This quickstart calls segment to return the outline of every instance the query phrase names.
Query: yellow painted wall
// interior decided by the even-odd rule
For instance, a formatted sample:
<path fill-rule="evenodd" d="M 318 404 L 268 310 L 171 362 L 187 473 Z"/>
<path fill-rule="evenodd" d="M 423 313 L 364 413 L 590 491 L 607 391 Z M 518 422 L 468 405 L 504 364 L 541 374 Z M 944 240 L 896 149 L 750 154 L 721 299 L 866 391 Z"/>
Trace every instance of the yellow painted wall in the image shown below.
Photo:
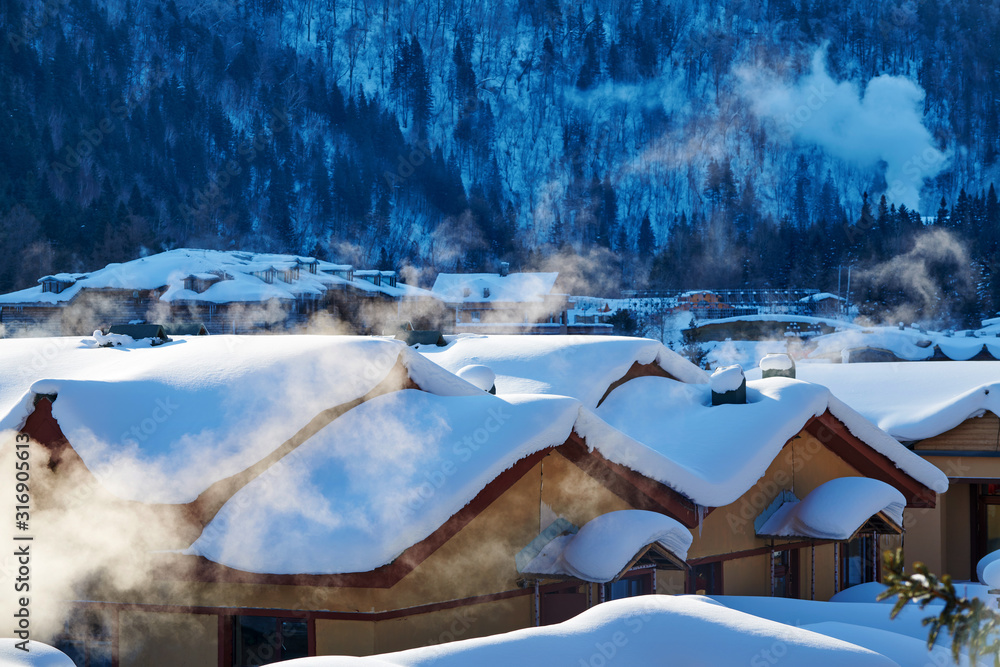
<path fill-rule="evenodd" d="M 972 530 L 971 501 L 972 485 L 965 483 L 952 483 L 948 489 L 944 517 L 944 557 L 943 572 L 951 574 L 954 579 L 975 579 L 975 573 L 972 569 Z"/>
<path fill-rule="evenodd" d="M 941 573 L 945 562 L 944 546 L 943 518 L 948 501 L 947 494 L 937 496 L 936 509 L 918 508 L 905 508 L 904 513 L 904 526 L 905 530 L 904 547 L 906 566 L 909 571 L 915 562 L 921 562 L 928 566 L 932 572 Z"/>
<path fill-rule="evenodd" d="M 377 622 L 375 630 L 376 638 L 376 653 L 383 653 L 506 632 L 531 626 L 534 620 L 533 595 L 523 596 L 481 604 Z"/>
<path fill-rule="evenodd" d="M 761 555 L 727 561 L 723 563 L 723 589 L 725 595 L 750 595 L 765 596 L 770 595 L 770 568 L 768 555 Z"/>
<path fill-rule="evenodd" d="M 367 621 L 331 620 L 317 619 L 315 623 L 317 655 L 353 655 L 357 656 L 370 655 L 375 652 L 375 622 Z"/>
<path fill-rule="evenodd" d="M 122 611 L 120 615 L 120 635 L 119 646 L 121 667 L 174 667 L 181 665 L 188 667 L 215 667 L 218 663 L 218 616 L 208 614 L 154 613 L 134 611 Z"/>

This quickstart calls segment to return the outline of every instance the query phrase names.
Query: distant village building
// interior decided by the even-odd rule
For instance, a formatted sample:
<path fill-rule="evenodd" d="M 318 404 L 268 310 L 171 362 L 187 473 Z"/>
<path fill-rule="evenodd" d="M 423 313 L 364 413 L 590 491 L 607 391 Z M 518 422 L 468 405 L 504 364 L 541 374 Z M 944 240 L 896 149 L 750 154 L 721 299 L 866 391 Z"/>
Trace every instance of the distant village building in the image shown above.
<path fill-rule="evenodd" d="M 542 334 L 611 334 L 612 326 L 592 315 L 583 315 L 577 320 L 573 301 L 568 295 L 554 292 L 558 276 L 557 272 L 509 273 L 505 262 L 497 273 L 439 274 L 431 291 L 454 315 L 452 323 L 454 332 Z"/>
<path fill-rule="evenodd" d="M 38 286 L 0 296 L 0 332 L 6 336 L 47 333 L 65 335 L 86 334 L 115 325 L 148 322 L 173 326 L 180 324 L 202 324 L 210 334 L 293 330 L 304 326 L 321 313 L 336 319 L 344 330 L 362 333 L 379 332 L 383 322 L 399 319 L 401 312 L 410 315 L 434 311 L 435 300 L 430 291 L 399 283 L 395 271 L 364 271 L 303 256 L 186 249 L 178 249 L 85 273 L 63 273 L 42 277 Z"/>

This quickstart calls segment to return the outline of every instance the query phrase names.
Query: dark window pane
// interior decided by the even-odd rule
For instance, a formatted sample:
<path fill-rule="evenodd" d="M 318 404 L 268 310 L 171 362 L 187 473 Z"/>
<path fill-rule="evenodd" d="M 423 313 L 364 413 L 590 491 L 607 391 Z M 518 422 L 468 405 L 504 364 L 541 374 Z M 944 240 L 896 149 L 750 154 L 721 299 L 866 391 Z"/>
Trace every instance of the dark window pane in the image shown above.
<path fill-rule="evenodd" d="M 55 643 L 55 648 L 61 651 L 69 657 L 77 667 L 87 667 L 86 660 L 86 650 L 85 643 L 81 641 L 71 641 L 63 640 Z"/>
<path fill-rule="evenodd" d="M 694 581 L 695 592 L 699 594 L 710 595 L 719 595 L 723 594 L 722 587 L 722 562 L 703 564 L 694 566 L 692 574 Z"/>
<path fill-rule="evenodd" d="M 272 617 L 240 616 L 234 618 L 234 662 L 239 667 L 255 667 L 276 662 L 279 658 L 279 645 L 277 619 Z"/>
<path fill-rule="evenodd" d="M 89 662 L 87 667 L 112 667 L 112 648 L 110 642 L 95 642 L 87 642 Z"/>
<path fill-rule="evenodd" d="M 282 660 L 304 657 L 308 657 L 307 625 L 305 621 L 293 620 L 282 620 L 281 625 L 282 651 L 281 656 Z"/>
<path fill-rule="evenodd" d="M 606 584 L 605 589 L 605 600 L 613 600 L 644 595 L 649 593 L 648 586 L 650 575 L 644 574 L 623 578 L 615 582 Z"/>

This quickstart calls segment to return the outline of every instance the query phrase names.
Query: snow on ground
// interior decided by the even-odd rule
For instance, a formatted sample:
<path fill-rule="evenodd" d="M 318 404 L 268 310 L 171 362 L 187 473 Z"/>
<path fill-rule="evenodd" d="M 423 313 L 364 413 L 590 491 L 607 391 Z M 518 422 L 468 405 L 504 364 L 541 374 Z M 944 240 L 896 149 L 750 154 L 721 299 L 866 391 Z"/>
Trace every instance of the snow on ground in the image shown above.
<path fill-rule="evenodd" d="M 668 485 L 704 506 L 719 507 L 733 502 L 756 483 L 788 440 L 795 436 L 812 417 L 822 415 L 828 408 L 857 436 L 894 461 L 896 465 L 932 489 L 947 489 L 947 479 L 939 470 L 879 431 L 831 395 L 827 388 L 781 377 L 747 383 L 747 404 L 712 406 L 709 386 L 690 385 L 659 377 L 636 378 L 615 389 L 594 413 L 582 412 L 576 431 L 605 456 Z"/>
<path fill-rule="evenodd" d="M 519 460 L 543 448 L 564 444 L 571 431 L 580 407 L 578 401 L 566 397 L 518 396 L 496 397 L 483 392 L 471 397 L 441 397 L 415 390 L 405 390 L 375 398 L 345 413 L 242 489 L 227 502 L 188 552 L 242 570 L 277 574 L 365 572 L 390 562 L 407 548 L 424 539 L 467 504 L 492 480 Z"/>
<path fill-rule="evenodd" d="M 891 667 L 898 663 L 875 652 L 825 635 L 737 611 L 704 597 L 650 595 L 608 602 L 596 606 L 564 623 L 381 655 L 370 658 L 315 657 L 288 661 L 289 667 L 362 667 L 392 665 L 398 667 L 466 667 L 470 665 L 506 667 L 518 664 L 582 666 L 610 665 L 652 665 L 667 664 L 688 667 L 742 667 L 759 664 L 808 665 L 812 667 Z M 888 609 L 879 605 L 886 618 Z"/>
<path fill-rule="evenodd" d="M 16 645 L 20 640 L 7 638 L 0 638 L 0 667 L 74 667 L 73 661 L 62 652 L 47 644 L 31 640 L 28 644 L 28 651 L 19 650 Z"/>
<path fill-rule="evenodd" d="M 595 336 L 490 336 L 461 335 L 447 337 L 447 347 L 419 346 L 420 353 L 454 373 L 470 363 L 489 366 L 496 375 L 496 387 L 499 394 L 539 393 L 572 396 L 591 408 L 595 407 L 610 385 L 624 376 L 634 363 L 645 364 L 655 363 L 682 382 L 707 383 L 707 375 L 684 358 L 654 340 L 625 337 Z"/>
<path fill-rule="evenodd" d="M 915 441 L 938 435 L 985 411 L 1000 415 L 1000 362 L 943 362 L 920 363 L 820 364 L 800 363 L 797 367 L 797 378 L 829 387 L 833 394 L 900 441 Z"/>
<path fill-rule="evenodd" d="M 476 389 L 392 340 L 355 337 L 305 336 L 186 336 L 156 347 L 96 348 L 78 338 L 5 339 L 0 346 L 0 429 L 19 428 L 29 413 L 33 394 L 58 394 L 52 412 L 70 442 L 99 480 L 112 492 L 124 498 L 153 502 L 178 503 L 191 501 L 214 482 L 242 470 L 274 450 L 323 410 L 361 397 L 383 380 L 401 355 L 414 370 L 413 379 L 443 393 L 475 393 Z"/>

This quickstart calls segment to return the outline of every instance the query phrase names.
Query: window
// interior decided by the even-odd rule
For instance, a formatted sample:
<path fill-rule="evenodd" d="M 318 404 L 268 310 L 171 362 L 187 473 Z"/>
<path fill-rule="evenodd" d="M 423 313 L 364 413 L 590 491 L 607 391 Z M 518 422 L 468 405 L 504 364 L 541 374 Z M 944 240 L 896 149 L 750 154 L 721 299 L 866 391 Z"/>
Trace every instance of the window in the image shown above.
<path fill-rule="evenodd" d="M 772 583 L 772 597 L 797 598 L 799 591 L 799 550 L 786 550 L 771 553 L 771 565 L 773 574 Z"/>
<path fill-rule="evenodd" d="M 233 621 L 233 667 L 253 667 L 308 656 L 308 634 L 306 621 L 301 619 L 260 616 L 234 616 Z"/>
<path fill-rule="evenodd" d="M 77 667 L 112 667 L 112 651 L 111 632 L 102 615 L 92 610 L 77 610 L 65 622 L 63 632 L 59 634 L 53 644 L 59 650 L 66 654 Z"/>
<path fill-rule="evenodd" d="M 634 597 L 653 593 L 653 584 L 652 573 L 648 572 L 624 577 L 612 583 L 605 584 L 605 601 Z"/>
<path fill-rule="evenodd" d="M 972 543 L 971 564 L 972 572 L 976 571 L 976 563 L 985 555 L 1000 548 L 1000 484 L 970 484 L 968 488 L 972 503 L 971 520 Z"/>
<path fill-rule="evenodd" d="M 540 625 L 549 625 L 563 622 L 581 613 L 587 609 L 587 595 L 578 584 L 541 593 L 539 599 L 539 619 Z"/>
<path fill-rule="evenodd" d="M 723 562 L 715 562 L 696 565 L 692 568 L 691 577 L 691 585 L 694 593 L 704 595 L 719 595 L 723 594 Z"/>
<path fill-rule="evenodd" d="M 840 576 L 841 590 L 863 583 L 878 581 L 878 558 L 877 537 L 873 534 L 862 534 L 847 542 L 839 543 L 840 557 Z"/>

